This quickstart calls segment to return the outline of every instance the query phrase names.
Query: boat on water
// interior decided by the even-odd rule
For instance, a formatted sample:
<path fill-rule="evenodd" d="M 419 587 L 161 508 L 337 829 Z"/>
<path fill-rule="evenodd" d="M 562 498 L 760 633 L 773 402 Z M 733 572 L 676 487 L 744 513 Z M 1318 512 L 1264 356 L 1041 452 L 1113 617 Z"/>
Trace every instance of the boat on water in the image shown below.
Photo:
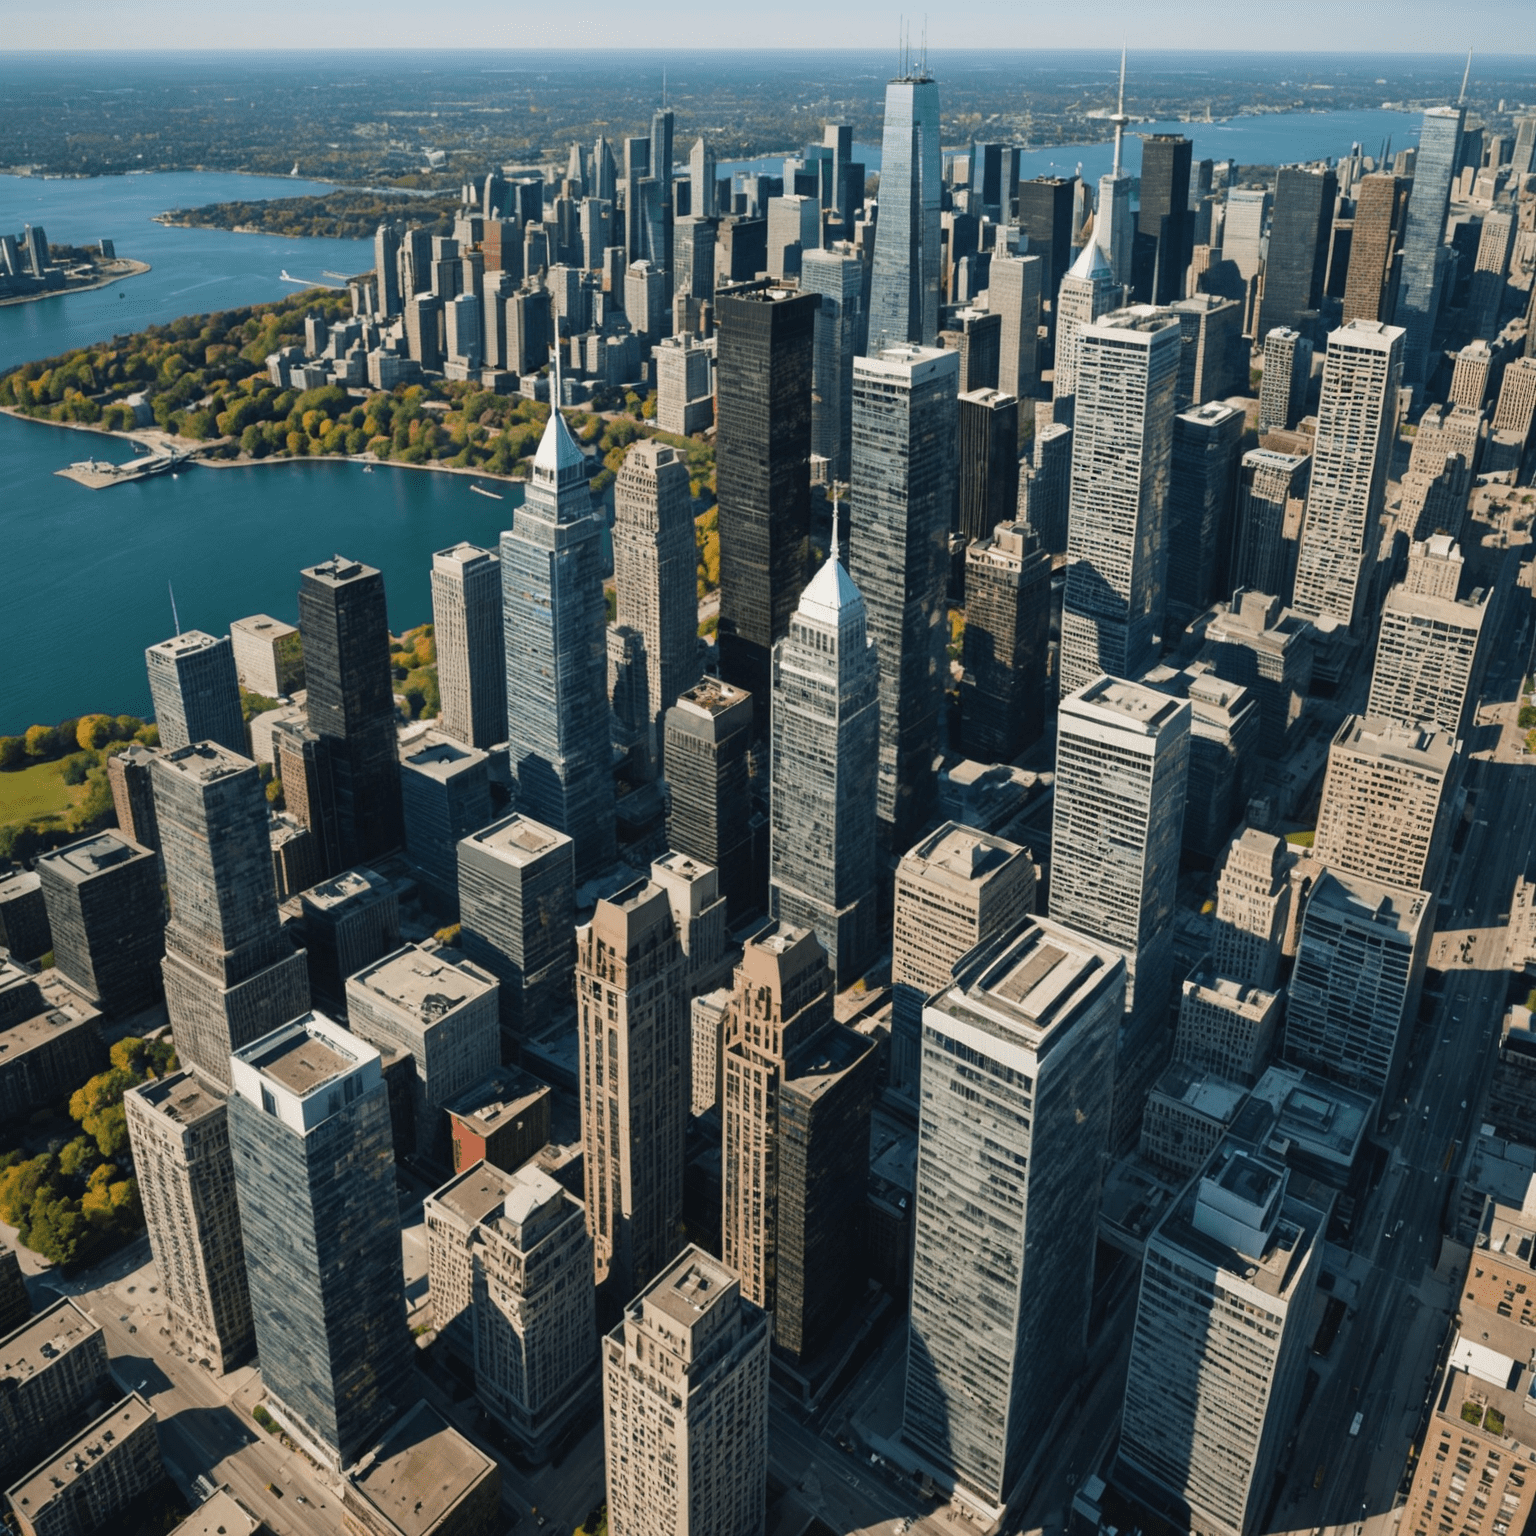
<path fill-rule="evenodd" d="M 472 491 L 492 499 L 501 500 L 505 498 L 500 494 L 490 490 L 478 484 L 471 484 L 470 488 Z"/>

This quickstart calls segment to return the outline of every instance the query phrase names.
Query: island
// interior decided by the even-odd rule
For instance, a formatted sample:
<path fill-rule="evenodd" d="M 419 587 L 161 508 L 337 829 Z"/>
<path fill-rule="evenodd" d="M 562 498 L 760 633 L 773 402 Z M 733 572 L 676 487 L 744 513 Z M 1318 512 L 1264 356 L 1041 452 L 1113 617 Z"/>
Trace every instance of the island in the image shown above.
<path fill-rule="evenodd" d="M 306 238 L 371 239 L 380 223 L 408 216 L 411 223 L 432 235 L 451 235 L 460 200 L 457 193 L 418 195 L 367 190 L 340 190 L 324 195 L 217 203 L 198 207 L 171 209 L 156 216 L 156 221 L 170 227 L 205 228 Z"/>
<path fill-rule="evenodd" d="M 102 239 L 95 248 L 50 244 L 42 227 L 28 225 L 18 234 L 0 234 L 0 305 L 25 303 L 67 292 L 101 288 L 119 280 L 151 271 L 149 264 L 117 256 L 112 239 Z"/>

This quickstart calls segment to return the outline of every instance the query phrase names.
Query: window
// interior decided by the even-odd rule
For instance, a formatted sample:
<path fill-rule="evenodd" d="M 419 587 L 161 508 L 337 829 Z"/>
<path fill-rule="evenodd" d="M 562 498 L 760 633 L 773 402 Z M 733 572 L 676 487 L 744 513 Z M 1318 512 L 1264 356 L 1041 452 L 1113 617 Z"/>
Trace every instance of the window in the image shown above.
<path fill-rule="evenodd" d="M 269 1089 L 263 1086 L 261 1090 L 262 1108 L 266 1114 L 276 1116 L 277 1112 L 275 1097 Z"/>

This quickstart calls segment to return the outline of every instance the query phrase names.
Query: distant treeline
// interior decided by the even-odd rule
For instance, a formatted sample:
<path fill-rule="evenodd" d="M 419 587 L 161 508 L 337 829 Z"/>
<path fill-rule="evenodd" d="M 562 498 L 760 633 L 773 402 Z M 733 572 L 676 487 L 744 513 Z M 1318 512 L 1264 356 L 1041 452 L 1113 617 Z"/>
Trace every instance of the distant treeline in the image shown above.
<path fill-rule="evenodd" d="M 369 239 L 384 220 L 400 220 L 441 235 L 451 235 L 459 196 L 447 194 L 429 197 L 403 197 L 371 192 L 340 191 L 323 195 L 259 201 L 234 201 L 168 211 L 159 218 L 168 225 L 224 229 L 249 229 L 289 237 Z"/>

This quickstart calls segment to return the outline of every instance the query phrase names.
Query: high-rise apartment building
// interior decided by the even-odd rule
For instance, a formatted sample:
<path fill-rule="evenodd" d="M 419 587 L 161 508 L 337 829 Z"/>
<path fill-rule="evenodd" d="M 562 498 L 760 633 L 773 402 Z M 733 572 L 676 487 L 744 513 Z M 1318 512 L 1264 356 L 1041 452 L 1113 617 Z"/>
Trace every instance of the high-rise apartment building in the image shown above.
<path fill-rule="evenodd" d="M 1295 964 L 1288 990 L 1284 1059 L 1390 1102 L 1417 1010 L 1433 924 L 1434 899 L 1426 891 L 1396 889 L 1357 876 L 1325 870 L 1312 885 L 1299 931 Z"/>
<path fill-rule="evenodd" d="M 498 979 L 501 1019 L 510 1032 L 520 1036 L 526 1024 L 571 1006 L 574 961 L 575 883 L 573 845 L 569 836 L 520 814 L 511 815 L 465 838 L 459 845 L 458 860 L 462 947 L 467 956 Z"/>
<path fill-rule="evenodd" d="M 1395 320 L 1403 332 L 1402 379 L 1408 385 L 1420 385 L 1426 376 L 1433 328 L 1439 307 L 1447 257 L 1442 245 L 1452 183 L 1458 168 L 1465 113 L 1461 106 L 1429 108 L 1424 114 L 1412 176 L 1413 183 L 1403 224 L 1401 270 Z"/>
<path fill-rule="evenodd" d="M 1285 326 L 1308 336 L 1313 329 L 1322 299 L 1337 190 L 1337 176 L 1332 170 L 1317 166 L 1282 166 L 1278 171 L 1264 275 L 1261 311 L 1263 331 Z"/>
<path fill-rule="evenodd" d="M 989 309 L 1000 316 L 998 389 L 1005 393 L 1028 399 L 1041 394 L 1039 338 L 1043 299 L 1051 297 L 1055 319 L 1054 290 L 1047 285 L 1045 257 L 1032 250 L 1021 257 L 994 253 L 989 266 Z"/>
<path fill-rule="evenodd" d="M 850 244 L 831 249 L 805 250 L 801 260 L 800 291 L 820 295 L 820 306 L 815 317 L 812 387 L 811 454 L 825 460 L 828 481 L 848 482 L 853 414 L 853 361 L 865 350 L 868 318 L 864 305 L 865 261 Z"/>
<path fill-rule="evenodd" d="M 1044 730 L 1051 600 L 1051 557 L 1028 523 L 1003 521 L 966 550 L 966 629 L 962 644 L 962 675 L 960 685 L 962 750 L 981 762 L 1011 762 Z"/>
<path fill-rule="evenodd" d="M 152 1005 L 161 992 L 160 963 L 164 948 L 159 863 L 154 853 L 110 828 L 39 857 L 34 868 L 40 878 L 57 970 L 73 988 L 109 1015 L 124 1017 Z"/>
<path fill-rule="evenodd" d="M 632 1295 L 661 1274 L 680 1246 L 691 1039 L 684 957 L 666 890 L 642 879 L 598 903 L 591 922 L 577 929 L 577 982 L 586 1218 L 593 1239 L 595 1275 L 599 1283 L 612 1277 L 618 1295 Z"/>
<path fill-rule="evenodd" d="M 720 553 L 719 667 L 722 679 L 753 694 L 761 706 L 756 724 L 759 735 L 766 734 L 772 646 L 785 632 L 806 579 L 810 530 L 810 467 L 815 325 L 821 302 L 820 295 L 750 288 L 717 293 L 717 482 Z"/>
<path fill-rule="evenodd" d="M 936 344 L 939 329 L 940 247 L 940 212 L 942 196 L 942 163 L 938 85 L 926 75 L 914 74 L 890 81 L 886 92 L 880 192 L 880 217 L 876 223 L 868 343 L 872 356 L 904 343 L 929 348 Z"/>
<path fill-rule="evenodd" d="M 749 754 L 753 732 L 751 695 L 711 677 L 704 679 L 678 697 L 665 716 L 666 777 L 671 791 L 667 827 L 668 847 L 718 869 L 729 920 L 733 925 L 761 903 L 753 870 Z"/>
<path fill-rule="evenodd" d="M 1053 392 L 1056 420 L 1064 424 L 1070 422 L 1075 406 L 1081 336 L 1086 328 L 1116 309 L 1123 291 L 1122 283 L 1116 280 L 1106 254 L 1097 240 L 1089 241 L 1059 285 L 1054 304 L 1056 341 Z"/>
<path fill-rule="evenodd" d="M 351 1464 L 368 1449 L 410 1395 L 411 1343 L 406 1326 L 389 1108 L 378 1049 L 320 1015 L 309 1012 L 234 1053 L 229 1126 L 255 1333 L 270 1410 L 311 1454 L 337 1468 Z"/>
<path fill-rule="evenodd" d="M 182 632 L 145 650 L 152 702 L 163 748 L 170 750 L 201 741 L 213 741 L 238 754 L 248 749 L 241 707 L 239 683 L 230 639 L 195 630 Z"/>
<path fill-rule="evenodd" d="M 1123 1012 L 1124 972 L 1122 957 L 1054 922 L 1033 918 L 1009 943 L 983 949 L 923 1011 L 920 1123 L 916 1173 L 915 1236 L 903 1440 L 925 1464 L 999 1505 L 1008 1499 L 1065 1404 L 1058 1384 L 1075 1378 L 1085 1356 L 1095 1227 L 1083 1214 L 1098 1207 L 1102 1160 L 1108 1150 L 1116 1032 Z"/>
<path fill-rule="evenodd" d="M 848 1241 L 865 1201 L 875 1062 L 871 1040 L 832 1020 L 833 979 L 822 947 L 812 931 L 776 924 L 747 941 L 725 1012 L 722 1047 L 722 1260 L 740 1279 L 744 1296 L 774 1316 L 773 1348 L 797 1365 L 818 1357 L 863 1287 L 864 1268 L 858 1246 Z"/>
<path fill-rule="evenodd" d="M 1227 587 L 1227 561 L 1245 423 L 1244 410 L 1227 402 L 1213 400 L 1180 413 L 1174 418 L 1170 459 L 1167 530 L 1167 602 L 1171 611 L 1187 622 L 1201 612 Z"/>
<path fill-rule="evenodd" d="M 930 814 L 935 793 L 934 754 L 942 741 L 945 700 L 945 619 L 949 572 L 949 526 L 955 478 L 958 365 L 956 353 L 924 347 L 891 347 L 854 363 L 854 427 L 848 573 L 865 598 L 869 635 L 880 661 L 880 772 L 877 799 L 881 835 L 891 849 L 906 848 Z"/>
<path fill-rule="evenodd" d="M 864 599 L 840 563 L 837 547 L 805 589 L 785 637 L 774 651 L 769 903 L 771 916 L 795 926 L 813 928 L 827 952 L 839 989 L 858 979 L 873 957 L 876 931 L 877 797 L 873 792 L 880 766 L 880 665 L 868 629 Z"/>
<path fill-rule="evenodd" d="M 1357 621 L 1364 565 L 1374 557 L 1395 429 L 1404 340 L 1403 329 L 1356 319 L 1330 334 L 1324 364 L 1317 432 L 1300 543 L 1293 601 L 1298 613 L 1314 621 L 1326 615 L 1341 627 L 1353 627 Z"/>
<path fill-rule="evenodd" d="M 1168 494 L 1180 330 L 1171 315 L 1146 306 L 1136 306 L 1103 316 L 1080 332 L 1068 537 L 1068 569 L 1061 623 L 1060 686 L 1063 696 L 1091 683 L 1101 672 L 1128 679 L 1154 660 L 1156 641 L 1163 628 L 1166 577 Z"/>
<path fill-rule="evenodd" d="M 1290 870 L 1295 861 L 1283 839 L 1250 826 L 1231 842 L 1218 879 L 1214 920 L 1213 958 L 1216 974 L 1267 989 L 1275 986 L 1284 938 L 1288 928 L 1292 897 Z"/>
<path fill-rule="evenodd" d="M 509 753 L 521 812 L 572 838 L 577 879 L 586 879 L 609 867 L 615 852 L 614 795 L 609 737 L 602 549 L 603 512 L 593 506 L 584 456 L 558 408 L 551 414 L 534 460 L 527 494 L 511 529 L 501 534 Z"/>
<path fill-rule="evenodd" d="M 255 1343 L 224 1093 L 189 1069 L 136 1086 L 125 1094 L 123 1104 L 138 1187 L 172 1337 L 195 1358 L 207 1357 L 221 1375 L 243 1362 Z"/>
<path fill-rule="evenodd" d="M 1188 209 L 1192 142 L 1181 135 L 1156 133 L 1143 139 L 1140 198 L 1136 219 L 1136 241 L 1132 278 L 1137 302 L 1166 305 L 1181 297 L 1192 251 L 1192 217 Z"/>
<path fill-rule="evenodd" d="M 1516 227 L 1516 217 L 1512 211 L 1491 210 L 1484 217 L 1470 288 L 1468 304 L 1470 327 L 1474 336 L 1492 338 L 1499 333 L 1498 321 L 1504 301 Z"/>
<path fill-rule="evenodd" d="M 925 1000 L 949 986 L 955 966 L 974 949 L 1011 932 L 1033 909 L 1036 887 L 1034 863 L 1026 850 L 1001 838 L 950 821 L 910 849 L 897 865 L 891 978 L 893 995 L 890 1082 L 916 1094 L 920 1066 L 922 1010 Z"/>
<path fill-rule="evenodd" d="M 506 656 L 503 632 L 503 607 L 500 558 L 496 553 L 465 542 L 434 554 L 431 578 L 435 642 L 441 700 L 440 731 L 473 748 L 488 748 L 507 740 L 506 697 Z"/>
<path fill-rule="evenodd" d="M 622 1321 L 601 1341 L 608 1521 L 613 1536 L 754 1536 L 763 1530 L 766 1502 L 770 1317 L 743 1296 L 738 1278 L 700 1247 L 690 1245 L 626 1305 Z"/>
<path fill-rule="evenodd" d="M 1310 384 L 1313 350 L 1312 341 L 1295 327 L 1279 326 L 1269 330 L 1264 341 L 1258 424 L 1260 432 L 1293 428 L 1303 413 Z"/>
<path fill-rule="evenodd" d="M 631 446 L 615 482 L 612 536 L 618 624 L 636 629 L 643 640 L 651 722 L 650 756 L 654 759 L 664 747 L 662 720 L 678 697 L 697 682 L 701 672 L 698 637 L 697 554 L 688 466 L 678 449 L 644 439 Z"/>
<path fill-rule="evenodd" d="M 1356 206 L 1342 313 L 1343 324 L 1355 319 L 1390 322 L 1396 311 L 1398 273 L 1397 259 L 1410 184 L 1386 170 L 1362 176 L 1356 191 Z"/>
<path fill-rule="evenodd" d="M 1227 1082 L 1251 1087 L 1266 1070 L 1282 1014 L 1281 994 L 1223 974 L 1208 956 L 1183 980 L 1173 1056 L 1174 1060 L 1214 1074 Z"/>
<path fill-rule="evenodd" d="M 1282 605 L 1288 603 L 1293 588 L 1298 547 L 1311 462 L 1311 457 L 1260 448 L 1244 453 L 1240 461 L 1230 579 L 1233 589 L 1244 588 L 1274 596 Z"/>
<path fill-rule="evenodd" d="M 319 737 L 333 787 L 339 866 L 344 868 L 398 847 L 402 837 L 395 705 L 389 646 L 390 636 L 382 575 L 375 569 L 339 556 L 300 572 L 299 617 L 305 657 L 308 727 Z"/>
<path fill-rule="evenodd" d="M 1260 1528 L 1306 1377 L 1312 1306 L 1320 1270 L 1327 1214 L 1293 1196 L 1285 1164 L 1228 1141 L 1163 1218 L 1146 1246 L 1117 1460 L 1119 1476 L 1156 1511 L 1184 1528 L 1217 1536 L 1246 1536 Z"/>
<path fill-rule="evenodd" d="M 151 769 L 160 749 L 134 742 L 107 759 L 107 771 L 118 828 L 133 841 L 158 853 L 160 841 L 154 806 Z M 14 945 L 9 945 L 19 958 L 34 959 L 34 954 L 21 954 Z M 0 936 L 0 943 L 9 943 L 6 938 Z"/>
<path fill-rule="evenodd" d="M 1350 716 L 1342 723 L 1331 744 L 1318 815 L 1314 857 L 1334 872 L 1352 874 L 1403 890 L 1436 890 L 1443 860 L 1449 853 L 1447 834 L 1459 768 L 1459 741 L 1447 730 L 1422 722 L 1403 725 L 1370 716 Z"/>

